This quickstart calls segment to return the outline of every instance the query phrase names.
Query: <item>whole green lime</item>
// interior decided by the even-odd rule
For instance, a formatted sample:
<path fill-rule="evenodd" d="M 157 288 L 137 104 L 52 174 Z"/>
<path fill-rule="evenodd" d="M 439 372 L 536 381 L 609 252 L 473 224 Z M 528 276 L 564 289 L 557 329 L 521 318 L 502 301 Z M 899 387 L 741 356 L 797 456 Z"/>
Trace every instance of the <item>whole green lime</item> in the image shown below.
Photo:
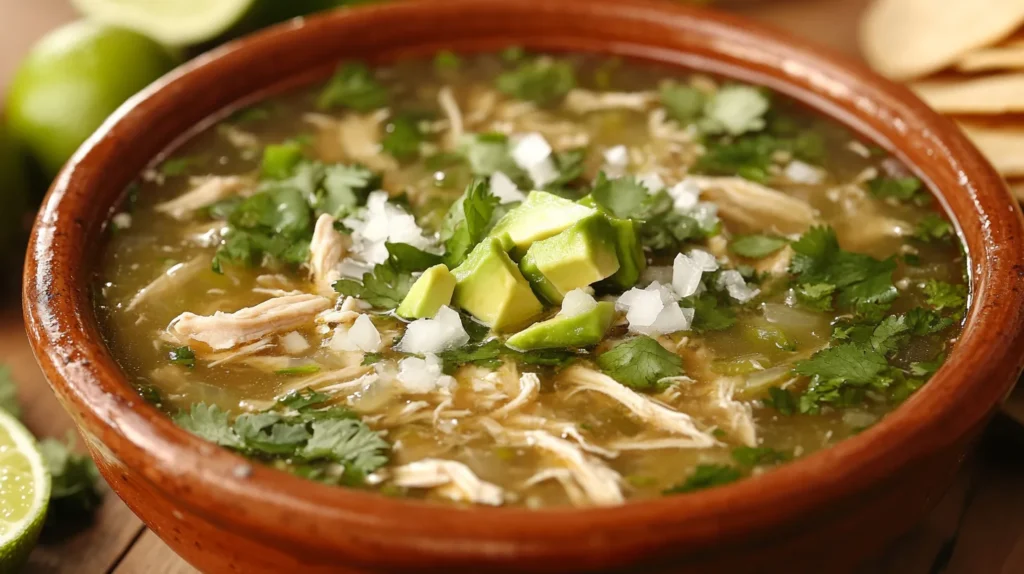
<path fill-rule="evenodd" d="M 0 122 L 0 203 L 3 207 L 0 211 L 0 262 L 4 261 L 12 256 L 19 243 L 23 230 L 23 218 L 28 208 L 29 186 L 22 155 L 10 137 L 4 125 Z"/>
<path fill-rule="evenodd" d="M 51 32 L 38 42 L 16 72 L 7 100 L 6 113 L 12 134 L 24 146 L 46 175 L 52 177 L 90 134 L 122 103 L 141 89 L 174 67 L 176 61 L 162 45 L 136 32 L 84 20 L 69 24 Z"/>

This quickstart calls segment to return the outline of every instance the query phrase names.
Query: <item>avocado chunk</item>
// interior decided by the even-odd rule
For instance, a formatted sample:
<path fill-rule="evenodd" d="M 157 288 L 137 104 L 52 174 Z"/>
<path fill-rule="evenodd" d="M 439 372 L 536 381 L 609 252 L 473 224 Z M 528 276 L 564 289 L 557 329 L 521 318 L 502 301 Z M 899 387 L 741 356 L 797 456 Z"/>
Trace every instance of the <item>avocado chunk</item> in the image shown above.
<path fill-rule="evenodd" d="M 551 304 L 560 304 L 565 294 L 574 289 L 584 287 L 614 274 L 619 268 L 614 237 L 615 231 L 607 217 L 602 214 L 595 213 L 578 221 L 557 235 L 534 243 L 520 262 L 520 269 L 539 295 Z"/>
<path fill-rule="evenodd" d="M 444 264 L 439 264 L 425 270 L 414 283 L 396 311 L 397 315 L 405 319 L 433 318 L 440 308 L 450 304 L 456 284 L 455 277 Z"/>
<path fill-rule="evenodd" d="M 497 222 L 490 235 L 499 239 L 504 250 L 511 253 L 515 260 L 521 258 L 534 242 L 545 239 L 560 233 L 579 220 L 596 213 L 594 209 L 544 191 L 531 191 L 523 202 L 504 216 Z"/>
<path fill-rule="evenodd" d="M 640 223 L 634 220 L 617 218 L 606 214 L 615 231 L 616 251 L 620 266 L 618 271 L 607 281 L 619 289 L 626 290 L 635 285 L 646 268 L 647 264 L 640 237 Z M 578 203 L 587 207 L 598 207 L 592 195 L 588 194 L 579 200 Z"/>
<path fill-rule="evenodd" d="M 622 290 L 627 290 L 635 285 L 646 268 L 646 257 L 643 250 L 639 234 L 639 224 L 633 220 L 608 217 L 615 234 L 614 236 L 616 253 L 620 268 L 607 280 Z"/>
<path fill-rule="evenodd" d="M 506 342 L 507 346 L 516 350 L 523 351 L 552 348 L 583 347 L 594 345 L 601 341 L 613 321 L 615 314 L 614 304 L 609 302 L 596 302 L 592 308 L 575 315 L 557 315 L 547 320 L 536 323 L 510 337 Z"/>
<path fill-rule="evenodd" d="M 495 238 L 486 238 L 471 251 L 466 260 L 452 271 L 456 281 L 453 299 L 453 303 L 496 331 L 514 330 L 528 323 L 543 311 L 543 307 L 516 265 L 504 251 L 500 241 Z"/>

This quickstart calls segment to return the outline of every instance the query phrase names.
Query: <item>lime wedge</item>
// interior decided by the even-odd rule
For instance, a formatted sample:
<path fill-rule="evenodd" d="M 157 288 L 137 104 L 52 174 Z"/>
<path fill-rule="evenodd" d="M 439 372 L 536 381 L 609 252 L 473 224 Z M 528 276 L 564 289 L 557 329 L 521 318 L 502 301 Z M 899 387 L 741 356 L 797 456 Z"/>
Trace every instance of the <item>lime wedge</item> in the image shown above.
<path fill-rule="evenodd" d="M 12 416 L 0 409 L 0 573 L 17 572 L 27 559 L 43 524 L 50 493 L 50 478 L 32 435 Z"/>
<path fill-rule="evenodd" d="M 245 17 L 258 0 L 72 0 L 72 4 L 83 13 L 100 21 L 136 30 L 170 46 L 184 46 L 199 43 L 215 38 L 230 29 Z M 286 3 L 290 0 L 278 0 Z"/>

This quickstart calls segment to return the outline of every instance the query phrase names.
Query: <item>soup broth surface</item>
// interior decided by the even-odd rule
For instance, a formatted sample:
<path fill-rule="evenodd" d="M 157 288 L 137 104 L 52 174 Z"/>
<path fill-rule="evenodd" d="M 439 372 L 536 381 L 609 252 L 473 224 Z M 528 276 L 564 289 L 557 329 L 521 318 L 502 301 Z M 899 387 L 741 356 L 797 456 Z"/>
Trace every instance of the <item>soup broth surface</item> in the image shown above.
<path fill-rule="evenodd" d="M 464 504 L 547 506 L 601 505 L 693 491 L 747 478 L 834 444 L 876 423 L 931 377 L 959 332 L 967 301 L 964 254 L 953 227 L 921 184 L 891 157 L 841 127 L 761 88 L 643 63 L 586 56 L 543 56 L 510 49 L 501 54 L 438 57 L 375 68 L 345 62 L 329 82 L 240 110 L 202 131 L 139 177 L 116 216 L 97 276 L 95 301 L 112 351 L 141 394 L 190 431 L 252 458 L 321 482 Z"/>

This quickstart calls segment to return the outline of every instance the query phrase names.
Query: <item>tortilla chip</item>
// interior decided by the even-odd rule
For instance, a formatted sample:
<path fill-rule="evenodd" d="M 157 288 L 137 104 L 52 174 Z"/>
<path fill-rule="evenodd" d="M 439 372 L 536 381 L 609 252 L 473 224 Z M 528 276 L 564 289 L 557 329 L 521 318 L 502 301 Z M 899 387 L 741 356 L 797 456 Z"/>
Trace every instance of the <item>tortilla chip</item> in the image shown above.
<path fill-rule="evenodd" d="M 1024 112 L 1024 72 L 986 76 L 970 79 L 955 77 L 947 77 L 913 83 L 910 87 L 930 106 L 941 113 L 958 114 L 995 114 Z"/>
<path fill-rule="evenodd" d="M 999 70 L 1024 70 L 1024 44 L 1013 44 L 1010 45 L 977 50 L 964 55 L 957 61 L 956 66 L 959 71 L 966 72 L 977 72 Z"/>
<path fill-rule="evenodd" d="M 992 127 L 976 123 L 960 122 L 960 126 L 964 132 L 989 160 L 997 170 L 1005 177 L 1024 176 L 1024 125 L 1018 125 L 1007 127 Z"/>
<path fill-rule="evenodd" d="M 859 31 L 861 51 L 871 66 L 886 76 L 901 80 L 917 78 L 940 70 L 952 64 L 961 56 L 975 50 L 998 43 L 1009 36 L 1024 23 L 1024 0 L 876 0 L 866 11 Z"/>

